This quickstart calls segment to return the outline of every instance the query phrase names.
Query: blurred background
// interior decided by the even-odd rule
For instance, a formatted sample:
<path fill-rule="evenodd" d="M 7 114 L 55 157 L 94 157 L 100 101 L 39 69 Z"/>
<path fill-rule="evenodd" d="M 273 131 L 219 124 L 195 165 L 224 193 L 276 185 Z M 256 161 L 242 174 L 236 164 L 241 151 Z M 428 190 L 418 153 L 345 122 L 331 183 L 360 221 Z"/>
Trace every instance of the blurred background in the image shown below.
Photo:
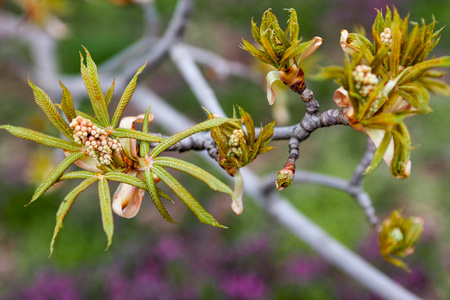
<path fill-rule="evenodd" d="M 163 221 L 147 196 L 138 216 L 129 220 L 115 217 L 115 233 L 112 246 L 105 253 L 106 239 L 102 229 L 96 189 L 89 189 L 80 195 L 66 218 L 51 258 L 47 258 L 57 210 L 61 201 L 76 183 L 59 184 L 30 206 L 26 207 L 36 187 L 62 159 L 62 153 L 52 153 L 52 149 L 16 138 L 5 131 L 0 131 L 0 299 L 59 299 L 63 300 L 96 299 L 378 299 L 316 254 L 246 197 L 244 214 L 238 217 L 231 212 L 227 196 L 212 192 L 190 176 L 176 175 L 211 214 L 230 229 L 218 229 L 201 224 L 183 204 L 168 205 L 169 212 L 181 224 L 175 225 Z M 413 271 L 409 274 L 385 262 L 378 253 L 376 237 L 363 212 L 350 196 L 330 188 L 306 184 L 297 184 L 282 192 L 301 211 L 339 241 L 356 252 L 389 276 L 424 299 L 450 299 L 449 281 L 450 259 L 449 186 L 450 166 L 450 99 L 432 95 L 432 113 L 407 120 L 416 149 L 412 153 L 413 170 L 410 178 L 400 181 L 391 178 L 387 166 L 382 165 L 364 181 L 380 219 L 387 217 L 393 209 L 402 208 L 406 214 L 421 216 L 425 219 L 425 233 L 413 256 L 405 260 Z M 343 56 L 338 43 L 341 29 L 351 30 L 361 24 L 369 33 L 377 9 L 384 9 L 386 4 L 395 5 L 403 18 L 410 11 L 410 20 L 431 22 L 434 16 L 438 22 L 437 28 L 450 24 L 450 2 L 442 0 L 351 1 L 197 0 L 184 40 L 191 45 L 212 51 L 223 57 L 249 66 L 258 79 L 254 81 L 232 76 L 224 78 L 206 66 L 203 70 L 225 110 L 231 115 L 233 105 L 237 103 L 251 114 L 255 122 L 265 124 L 276 118 L 266 104 L 264 85 L 265 69 L 239 47 L 242 37 L 251 40 L 250 21 L 252 16 L 259 25 L 263 11 L 271 7 L 282 25 L 289 18 L 285 8 L 295 7 L 299 17 L 300 33 L 306 41 L 317 35 L 325 39 L 322 47 L 306 61 L 305 70 L 308 87 L 313 90 L 323 110 L 336 107 L 331 99 L 336 83 L 310 81 L 307 76 L 318 71 L 317 65 L 342 64 Z M 43 27 L 58 39 L 56 52 L 59 72 L 66 75 L 79 75 L 79 51 L 86 46 L 99 66 L 144 35 L 144 11 L 140 5 L 126 1 L 78 0 L 49 0 L 45 1 L 3 0 L 0 4 L 0 28 L 6 15 Z M 31 89 L 26 82 L 26 66 L 32 63 L 33 52 L 20 36 L 0 36 L 0 123 L 26 127 L 52 134 L 57 133 L 34 102 Z M 302 146 L 297 168 L 349 178 L 364 152 L 366 136 L 348 127 L 336 126 L 315 132 Z M 172 62 L 166 58 L 137 82 L 147 86 L 194 121 L 205 120 L 204 112 Z M 275 142 L 276 149 L 256 160 L 250 167 L 260 174 L 274 174 L 283 166 L 287 156 L 287 143 Z M 286 102 L 288 114 L 277 120 L 279 124 L 289 125 L 297 123 L 305 111 L 295 95 L 288 94 Z M 160 34 L 164 32 L 176 5 L 176 0 L 155 0 L 160 27 L 155 29 Z M 450 47 L 450 30 L 447 26 L 442 32 L 441 42 L 432 54 L 437 56 L 448 55 Z M 175 155 L 210 169 L 194 152 Z M 87 95 L 80 102 L 81 107 L 89 107 Z M 47 16 L 58 19 L 48 28 Z M 130 108 L 129 115 L 144 113 Z M 116 91 L 116 102 L 122 91 Z M 155 127 L 150 130 L 156 132 L 161 128 Z"/>

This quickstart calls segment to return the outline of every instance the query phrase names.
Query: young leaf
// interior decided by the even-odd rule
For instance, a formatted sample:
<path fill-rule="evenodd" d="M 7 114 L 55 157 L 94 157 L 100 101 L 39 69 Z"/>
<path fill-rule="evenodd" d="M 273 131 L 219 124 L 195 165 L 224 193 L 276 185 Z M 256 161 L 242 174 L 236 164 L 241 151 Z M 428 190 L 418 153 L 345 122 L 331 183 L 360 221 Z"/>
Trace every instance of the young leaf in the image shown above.
<path fill-rule="evenodd" d="M 162 168 L 154 165 L 151 170 L 179 197 L 198 218 L 202 223 L 208 224 L 217 227 L 227 228 L 226 227 L 218 223 L 194 198 L 171 174 Z"/>
<path fill-rule="evenodd" d="M 149 125 L 150 109 L 151 107 L 149 106 L 144 117 L 143 122 L 142 132 L 146 134 L 148 133 L 149 129 Z M 149 151 L 150 145 L 149 147 L 149 142 L 145 141 L 142 141 L 140 147 L 140 156 L 142 157 L 146 157 Z"/>
<path fill-rule="evenodd" d="M 183 139 L 196 133 L 216 127 L 217 127 L 227 122 L 233 121 L 227 118 L 219 117 L 221 118 L 216 118 L 208 120 L 193 126 L 166 139 L 159 144 L 151 151 L 150 156 L 155 157 L 170 147 L 174 145 Z"/>
<path fill-rule="evenodd" d="M 61 81 L 60 80 L 60 85 L 63 90 L 63 95 L 61 103 L 61 108 L 65 115 L 69 123 L 77 116 L 75 110 L 71 94 L 70 93 L 67 88 L 63 85 Z"/>
<path fill-rule="evenodd" d="M 111 101 L 113 94 L 115 86 L 115 79 L 114 77 L 113 82 L 110 88 L 105 95 L 105 102 L 107 107 L 108 107 Z"/>
<path fill-rule="evenodd" d="M 106 234 L 107 238 L 107 246 L 105 250 L 107 250 L 112 243 L 112 239 L 114 228 L 111 201 L 108 183 L 106 178 L 102 176 L 99 181 L 98 185 L 98 189 L 100 201 L 100 205 L 102 217 L 103 228 Z"/>
<path fill-rule="evenodd" d="M 72 179 L 86 179 L 90 178 L 95 175 L 95 173 L 90 171 L 72 171 L 74 172 L 69 172 L 62 175 L 58 180 L 59 181 L 67 180 Z"/>
<path fill-rule="evenodd" d="M 116 128 L 112 133 L 115 137 L 120 138 L 128 138 L 135 139 L 143 141 L 160 143 L 165 140 L 164 138 L 139 131 L 133 130 L 134 129 L 120 128 Z"/>
<path fill-rule="evenodd" d="M 1 125 L 0 129 L 4 129 L 8 131 L 15 136 L 25 139 L 33 141 L 43 145 L 58 148 L 69 151 L 73 152 L 80 151 L 80 145 L 77 144 L 71 141 L 68 141 L 48 135 L 35 131 L 26 128 L 13 126 L 9 125 Z"/>
<path fill-rule="evenodd" d="M 136 177 L 126 174 L 119 172 L 109 172 L 104 175 L 105 179 L 126 184 L 131 185 L 144 190 L 148 190 L 147 189 L 146 183 L 142 180 Z"/>
<path fill-rule="evenodd" d="M 148 169 L 146 170 L 145 171 L 145 178 L 152 201 L 156 207 L 163 218 L 167 221 L 171 223 L 176 223 L 172 218 L 165 208 L 160 198 L 160 193 L 159 193 L 154 180 L 153 175 L 149 169 Z"/>
<path fill-rule="evenodd" d="M 381 162 L 391 142 L 392 138 L 392 133 L 388 132 L 385 132 L 385 134 L 380 144 L 374 154 L 374 158 L 373 159 L 370 166 L 366 169 L 365 174 L 369 174 L 373 172 L 378 166 Z"/>
<path fill-rule="evenodd" d="M 86 155 L 82 152 L 75 152 L 66 157 L 47 177 L 40 185 L 35 192 L 31 200 L 27 205 L 31 204 L 33 202 L 37 199 L 57 181 L 69 166 L 79 159 Z"/>
<path fill-rule="evenodd" d="M 88 85 L 89 83 L 91 93 L 89 94 L 92 106 L 94 110 L 96 116 L 103 126 L 109 126 L 109 116 L 106 103 L 104 97 L 101 87 L 98 74 L 96 65 L 92 59 L 90 54 L 88 50 L 83 47 L 86 52 L 86 67 L 84 70 L 85 74 L 83 77 L 84 79 L 85 75 L 88 79 Z M 83 67 L 83 61 L 82 64 Z"/>
<path fill-rule="evenodd" d="M 95 176 L 92 176 L 82 182 L 66 196 L 60 205 L 57 212 L 56 217 L 56 224 L 53 235 L 50 245 L 50 253 L 49 257 L 51 256 L 53 251 L 54 247 L 55 240 L 62 226 L 64 220 L 66 216 L 73 204 L 78 195 L 96 181 L 99 179 Z"/>
<path fill-rule="evenodd" d="M 122 96 L 116 109 L 112 120 L 111 125 L 114 129 L 118 125 L 124 111 L 133 94 L 136 87 L 137 78 L 138 76 L 143 70 L 146 64 L 144 64 L 144 65 L 140 67 L 134 76 L 128 84 Z"/>
<path fill-rule="evenodd" d="M 72 132 L 68 124 L 64 120 L 57 110 L 54 104 L 46 93 L 41 89 L 35 85 L 28 79 L 29 84 L 33 90 L 35 101 L 41 108 L 49 119 L 61 133 L 71 140 L 73 140 Z"/>
<path fill-rule="evenodd" d="M 163 167 L 167 167 L 181 171 L 190 175 L 206 183 L 213 190 L 229 194 L 234 200 L 234 194 L 230 188 L 225 184 L 217 178 L 208 172 L 191 163 L 176 158 L 170 157 L 158 157 L 154 159 L 154 164 Z"/>

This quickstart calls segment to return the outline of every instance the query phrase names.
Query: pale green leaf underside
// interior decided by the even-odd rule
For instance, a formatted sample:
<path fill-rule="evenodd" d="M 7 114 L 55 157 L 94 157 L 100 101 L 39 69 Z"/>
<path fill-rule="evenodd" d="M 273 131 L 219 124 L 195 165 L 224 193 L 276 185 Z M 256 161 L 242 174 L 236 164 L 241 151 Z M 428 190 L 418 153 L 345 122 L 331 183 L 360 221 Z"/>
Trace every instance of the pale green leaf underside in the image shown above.
<path fill-rule="evenodd" d="M 100 207 L 101 211 L 103 228 L 105 233 L 107 237 L 107 245 L 106 249 L 108 249 L 112 242 L 112 238 L 114 230 L 113 218 L 110 194 L 108 183 L 106 178 L 102 177 L 99 181 L 98 186 L 98 190 L 100 201 Z"/>
<path fill-rule="evenodd" d="M 104 175 L 105 179 L 121 183 L 123 183 L 134 186 L 141 189 L 146 190 L 147 190 L 147 186 L 145 182 L 142 180 L 136 177 L 126 174 L 118 172 L 109 172 Z"/>
<path fill-rule="evenodd" d="M 59 232 L 62 227 L 63 222 L 66 216 L 73 204 L 78 195 L 96 181 L 97 181 L 99 177 L 93 176 L 83 181 L 66 196 L 60 205 L 57 212 L 56 217 L 56 224 L 50 246 L 50 257 L 53 251 L 55 240 Z"/>
<path fill-rule="evenodd" d="M 132 129 L 120 128 L 116 128 L 112 134 L 116 137 L 121 138 L 129 138 L 141 140 L 141 141 L 154 142 L 161 143 L 164 139 L 164 138 L 146 133 L 138 131 Z"/>
<path fill-rule="evenodd" d="M 145 170 L 145 178 L 151 198 L 151 199 L 155 206 L 158 210 L 162 217 L 167 221 L 171 223 L 176 223 L 165 208 L 160 198 L 160 193 L 156 187 L 155 180 L 154 182 L 153 176 L 150 170 L 146 169 L 148 170 Z"/>
<path fill-rule="evenodd" d="M 58 148 L 65 150 L 74 152 L 76 151 L 80 151 L 80 145 L 77 144 L 71 141 L 67 141 L 59 138 L 44 134 L 30 129 L 8 125 L 1 125 L 0 129 L 4 129 L 16 136 L 20 138 L 30 140 L 43 145 Z"/>
<path fill-rule="evenodd" d="M 206 183 L 213 190 L 229 194 L 233 199 L 235 199 L 233 191 L 224 183 L 214 176 L 208 172 L 197 166 L 188 162 L 176 158 L 170 157 L 158 157 L 154 159 L 154 164 L 159 166 L 172 168 L 181 171 L 190 175 Z"/>
<path fill-rule="evenodd" d="M 79 159 L 86 155 L 82 152 L 77 152 L 71 154 L 64 159 L 47 177 L 40 185 L 35 192 L 31 200 L 28 204 L 32 203 L 33 202 L 37 199 L 57 181 L 69 166 Z"/>
<path fill-rule="evenodd" d="M 226 228 L 226 227 L 218 223 L 194 198 L 171 174 L 162 168 L 154 165 L 152 168 L 152 171 L 173 191 L 197 217 L 202 223 L 208 224 L 217 227 L 221 227 Z"/>
<path fill-rule="evenodd" d="M 35 85 L 29 80 L 28 81 L 29 85 L 32 87 L 34 95 L 35 101 L 41 108 L 43 110 L 47 117 L 57 129 L 69 139 L 73 139 L 72 132 L 69 126 L 62 117 L 57 110 L 54 104 L 46 93 L 41 89 Z"/>
<path fill-rule="evenodd" d="M 124 111 L 133 94 L 136 87 L 137 79 L 138 75 L 142 72 L 145 66 L 145 63 L 144 65 L 140 67 L 134 76 L 128 84 L 124 92 L 114 113 L 111 125 L 114 129 L 118 125 Z"/>

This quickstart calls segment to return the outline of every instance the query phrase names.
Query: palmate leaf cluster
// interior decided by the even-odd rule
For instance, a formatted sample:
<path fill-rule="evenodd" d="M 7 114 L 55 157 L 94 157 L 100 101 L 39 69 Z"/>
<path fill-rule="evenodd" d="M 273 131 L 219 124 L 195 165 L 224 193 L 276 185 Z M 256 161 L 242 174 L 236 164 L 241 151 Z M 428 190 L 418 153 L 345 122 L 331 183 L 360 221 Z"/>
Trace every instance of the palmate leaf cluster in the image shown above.
<path fill-rule="evenodd" d="M 433 68 L 450 66 L 450 60 L 449 56 L 427 59 L 430 53 L 439 41 L 441 29 L 435 31 L 436 20 L 427 25 L 422 19 L 422 26 L 413 22 L 411 30 L 409 18 L 402 19 L 395 8 L 392 12 L 387 6 L 385 15 L 379 11 L 372 29 L 373 43 L 360 33 L 349 33 L 344 30 L 341 34 L 341 46 L 346 53 L 345 67 L 332 67 L 324 68 L 320 76 L 329 79 L 334 79 L 341 87 L 335 94 L 335 100 L 341 107 L 349 106 L 347 114 L 350 123 L 355 129 L 366 132 L 374 140 L 378 147 L 369 171 L 373 171 L 390 150 L 393 154 L 389 155 L 392 160 L 390 167 L 391 172 L 394 177 L 403 178 L 409 176 L 411 143 L 410 134 L 404 122 L 405 118 L 413 115 L 427 113 L 431 111 L 429 104 L 430 97 L 429 92 L 434 92 L 450 95 L 450 89 L 440 78 L 444 73 Z M 368 66 L 377 80 L 369 94 L 362 93 L 360 86 L 355 78 L 355 71 L 361 66 Z M 389 42 L 383 42 L 382 37 L 388 32 Z"/>
<path fill-rule="evenodd" d="M 114 90 L 115 81 L 104 95 L 101 87 L 96 65 L 86 49 L 86 64 L 81 53 L 81 74 L 95 114 L 91 116 L 75 109 L 70 92 L 61 82 L 63 96 L 60 104 L 55 104 L 44 91 L 29 81 L 33 91 L 35 100 L 50 121 L 67 139 L 50 136 L 30 129 L 3 124 L 0 129 L 5 129 L 15 136 L 33 141 L 43 145 L 63 149 L 66 157 L 47 177 L 38 187 L 32 197 L 30 203 L 35 201 L 57 182 L 72 179 L 84 180 L 64 198 L 57 212 L 55 229 L 51 244 L 51 253 L 57 235 L 61 228 L 65 217 L 79 194 L 97 181 L 103 227 L 107 237 L 108 247 L 111 243 L 114 229 L 113 220 L 113 209 L 108 181 L 121 183 L 113 198 L 124 198 L 120 192 L 121 185 L 130 186 L 149 193 L 152 201 L 165 220 L 175 223 L 165 208 L 161 198 L 166 198 L 170 200 L 169 196 L 156 186 L 159 181 L 165 183 L 202 222 L 213 226 L 222 227 L 197 201 L 165 168 L 175 169 L 193 176 L 206 183 L 211 189 L 229 194 L 235 200 L 233 191 L 225 184 L 208 172 L 190 163 L 176 158 L 160 156 L 164 151 L 190 135 L 226 124 L 235 124 L 236 121 L 225 118 L 217 118 L 205 121 L 165 139 L 148 133 L 151 116 L 149 107 L 144 117 L 143 130 L 138 131 L 133 128 L 119 128 L 123 113 L 133 94 L 138 76 L 142 71 L 145 65 L 138 70 L 125 89 L 111 119 L 108 112 Z M 107 164 L 100 162 L 89 155 L 88 147 L 77 139 L 69 122 L 78 117 L 88 120 L 98 127 L 97 131 L 102 130 L 111 138 L 118 139 L 122 145 L 121 151 L 115 151 Z M 65 172 L 73 163 L 85 170 L 82 171 Z M 119 203 L 119 210 L 137 200 L 133 198 Z M 69 123 L 65 120 L 58 110 L 62 110 Z M 150 143 L 157 143 L 155 147 L 150 147 Z M 137 211 L 141 204 L 138 200 Z"/>
<path fill-rule="evenodd" d="M 260 154 L 266 153 L 275 147 L 267 146 L 274 131 L 275 121 L 268 124 L 261 128 L 259 135 L 256 138 L 254 123 L 250 115 L 242 108 L 238 106 L 240 117 L 240 122 L 230 123 L 226 123 L 211 130 L 211 135 L 218 147 L 219 153 L 219 163 L 232 177 L 238 169 L 243 167 L 250 163 Z M 209 120 L 214 120 L 215 116 L 209 112 Z M 238 119 L 236 113 L 234 113 L 234 119 Z"/>
<path fill-rule="evenodd" d="M 424 229 L 424 220 L 419 217 L 411 217 L 407 218 L 401 214 L 401 210 L 397 210 L 392 213 L 390 217 L 384 221 L 379 237 L 380 252 L 385 259 L 395 265 L 402 268 L 407 271 L 411 272 L 405 263 L 396 257 L 405 257 L 413 254 L 415 250 L 415 246 L 422 236 Z"/>
<path fill-rule="evenodd" d="M 241 48 L 247 51 L 259 60 L 263 62 L 271 65 L 278 70 L 285 70 L 294 64 L 299 66 L 302 59 L 308 56 L 315 50 L 314 45 L 318 40 L 315 38 L 307 42 L 301 43 L 301 38 L 299 38 L 299 28 L 297 15 L 295 9 L 289 9 L 290 17 L 288 21 L 287 28 L 283 31 L 280 27 L 276 17 L 269 8 L 263 15 L 261 24 L 259 29 L 253 19 L 251 22 L 253 39 L 263 48 L 259 50 L 250 43 L 244 39 Z"/>

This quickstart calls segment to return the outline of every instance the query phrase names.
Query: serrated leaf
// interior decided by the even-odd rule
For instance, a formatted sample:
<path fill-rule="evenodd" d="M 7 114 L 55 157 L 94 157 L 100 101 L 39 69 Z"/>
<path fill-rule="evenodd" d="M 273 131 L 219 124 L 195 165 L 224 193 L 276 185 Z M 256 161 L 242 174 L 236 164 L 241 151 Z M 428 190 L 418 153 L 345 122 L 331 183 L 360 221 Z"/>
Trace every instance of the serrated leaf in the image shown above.
<path fill-rule="evenodd" d="M 290 12 L 290 18 L 288 22 L 288 26 L 287 28 L 289 31 L 289 38 L 291 43 L 297 40 L 298 40 L 299 28 L 297 15 L 295 9 L 291 8 L 287 10 Z"/>
<path fill-rule="evenodd" d="M 143 70 L 146 64 L 146 62 L 144 65 L 140 67 L 134 76 L 128 84 L 124 91 L 117 107 L 114 113 L 111 125 L 114 129 L 118 124 L 122 117 L 123 113 L 135 90 L 138 76 Z"/>
<path fill-rule="evenodd" d="M 400 61 L 401 49 L 402 39 L 400 30 L 396 22 L 391 27 L 392 36 L 392 40 L 391 51 L 389 58 L 390 58 L 389 63 L 389 70 L 393 78 L 397 77 L 398 73 L 398 69 Z"/>
<path fill-rule="evenodd" d="M 244 39 L 242 39 L 243 45 L 242 43 L 241 48 L 247 51 L 253 56 L 263 62 L 268 64 L 272 64 L 273 63 L 269 56 L 264 53 L 264 52 L 257 49 L 254 46 Z"/>
<path fill-rule="evenodd" d="M 111 86 L 105 95 L 105 101 L 106 107 L 108 107 L 110 103 L 114 92 L 115 84 L 115 78 L 114 78 Z"/>
<path fill-rule="evenodd" d="M 260 31 L 253 19 L 252 17 L 251 22 L 251 28 L 253 37 L 257 43 L 261 44 L 260 41 Z"/>
<path fill-rule="evenodd" d="M 72 141 L 68 141 L 55 137 L 38 132 L 30 129 L 8 125 L 1 125 L 0 129 L 4 129 L 16 136 L 20 138 L 30 140 L 43 145 L 58 148 L 69 151 L 73 152 L 80 151 L 81 146 Z"/>
<path fill-rule="evenodd" d="M 64 120 L 57 110 L 54 104 L 46 93 L 41 89 L 35 85 L 28 79 L 29 84 L 33 90 L 34 97 L 35 101 L 41 108 L 44 112 L 47 117 L 58 130 L 69 139 L 73 140 L 72 132 L 68 124 Z"/>
<path fill-rule="evenodd" d="M 163 167 L 167 167 L 181 171 L 190 175 L 206 183 L 211 189 L 228 194 L 234 199 L 234 194 L 230 188 L 224 183 L 214 176 L 208 172 L 197 166 L 188 162 L 176 158 L 170 157 L 158 157 L 154 159 L 154 164 Z"/>
<path fill-rule="evenodd" d="M 450 65 L 450 56 L 446 56 L 444 57 L 443 57 L 427 60 L 405 69 L 404 74 L 401 78 L 398 83 L 398 85 L 401 85 L 407 82 L 413 81 L 415 80 L 422 75 L 422 74 L 430 69 L 440 67 L 449 67 Z"/>
<path fill-rule="evenodd" d="M 163 218 L 167 221 L 171 223 L 176 223 L 172 218 L 165 208 L 160 198 L 160 193 L 159 193 L 154 180 L 153 175 L 149 169 L 147 169 L 144 174 L 145 178 L 151 198 L 152 201 L 159 212 Z"/>
<path fill-rule="evenodd" d="M 155 157 L 157 156 L 170 147 L 174 145 L 183 139 L 196 133 L 199 132 L 211 129 L 212 128 L 217 127 L 227 122 L 230 122 L 231 120 L 227 118 L 219 117 L 221 118 L 216 118 L 208 120 L 193 126 L 185 130 L 175 134 L 172 136 L 166 139 L 160 143 L 151 151 L 150 156 Z"/>
<path fill-rule="evenodd" d="M 162 168 L 154 165 L 152 168 L 152 171 L 173 191 L 197 217 L 202 223 L 208 224 L 217 227 L 227 228 L 226 227 L 218 223 L 194 198 L 172 175 Z"/>
<path fill-rule="evenodd" d="M 64 159 L 47 177 L 39 186 L 36 190 L 31 200 L 27 205 L 31 204 L 33 202 L 37 199 L 55 183 L 67 169 L 71 165 L 76 161 L 86 155 L 82 152 L 77 152 L 71 154 Z"/>
<path fill-rule="evenodd" d="M 111 202 L 111 198 L 109 190 L 109 186 L 107 180 L 102 176 L 99 181 L 98 185 L 98 189 L 100 201 L 100 207 L 101 211 L 103 228 L 105 233 L 107 237 L 107 246 L 105 250 L 108 249 L 112 242 L 112 238 L 114 230 L 113 218 Z"/>
<path fill-rule="evenodd" d="M 60 80 L 60 85 L 63 90 L 63 96 L 61 102 L 61 108 L 65 115 L 69 123 L 77 116 L 75 110 L 72 97 L 70 93 L 66 87 L 65 87 L 61 81 Z"/>
<path fill-rule="evenodd" d="M 118 138 L 128 138 L 135 139 L 143 141 L 160 143 L 166 140 L 162 137 L 153 135 L 139 131 L 133 130 L 134 129 L 120 128 L 116 128 L 112 133 L 112 135 Z"/>
<path fill-rule="evenodd" d="M 91 92 L 87 94 L 89 94 L 92 106 L 97 119 L 98 119 L 103 126 L 109 126 L 109 116 L 106 103 L 104 97 L 102 89 L 100 83 L 96 65 L 93 60 L 88 50 L 84 47 L 83 47 L 86 52 L 86 68 L 83 69 L 83 59 L 81 63 L 82 65 L 82 74 L 84 71 L 83 79 L 86 77 Z"/>
<path fill-rule="evenodd" d="M 59 181 L 67 180 L 72 179 L 87 179 L 95 175 L 95 173 L 90 171 L 72 171 L 74 172 L 69 172 L 62 175 L 58 180 Z"/>
<path fill-rule="evenodd" d="M 150 110 L 151 106 L 149 106 L 147 110 L 145 115 L 144 115 L 142 131 L 144 133 L 148 133 L 149 129 L 149 124 Z M 142 141 L 140 145 L 140 156 L 142 157 L 146 157 L 150 149 L 149 142 L 145 141 Z"/>
<path fill-rule="evenodd" d="M 138 178 L 124 173 L 118 172 L 107 172 L 104 176 L 105 179 L 126 184 L 131 185 L 144 190 L 148 190 L 147 189 L 146 183 L 142 180 Z"/>
<path fill-rule="evenodd" d="M 253 121 L 251 117 L 242 107 L 238 106 L 239 111 L 241 118 L 241 122 L 243 122 L 246 128 L 247 133 L 248 137 L 248 141 L 251 143 L 254 143 L 255 139 L 255 130 Z"/>
<path fill-rule="evenodd" d="M 56 224 L 53 235 L 50 245 L 50 253 L 49 258 L 54 250 L 54 244 L 57 236 L 61 228 L 62 228 L 63 222 L 66 216 L 73 204 L 78 195 L 99 179 L 95 175 L 82 182 L 67 195 L 62 202 L 59 207 L 56 216 Z"/>

